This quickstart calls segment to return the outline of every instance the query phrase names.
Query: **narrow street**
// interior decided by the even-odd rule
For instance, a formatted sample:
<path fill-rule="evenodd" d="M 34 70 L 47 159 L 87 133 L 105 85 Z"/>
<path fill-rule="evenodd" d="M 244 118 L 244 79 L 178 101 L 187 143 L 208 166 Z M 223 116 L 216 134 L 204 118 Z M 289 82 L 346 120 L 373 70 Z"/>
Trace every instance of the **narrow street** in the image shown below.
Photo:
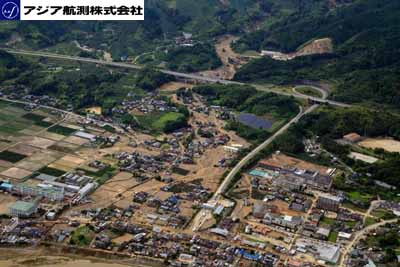
<path fill-rule="evenodd" d="M 394 223 L 398 221 L 397 217 L 396 219 L 388 220 L 377 223 L 369 226 L 355 233 L 354 236 L 353 240 L 345 247 L 340 260 L 339 266 L 341 267 L 345 267 L 346 265 L 346 260 L 349 254 L 352 250 L 353 248 L 365 234 L 380 227 L 390 223 Z"/>

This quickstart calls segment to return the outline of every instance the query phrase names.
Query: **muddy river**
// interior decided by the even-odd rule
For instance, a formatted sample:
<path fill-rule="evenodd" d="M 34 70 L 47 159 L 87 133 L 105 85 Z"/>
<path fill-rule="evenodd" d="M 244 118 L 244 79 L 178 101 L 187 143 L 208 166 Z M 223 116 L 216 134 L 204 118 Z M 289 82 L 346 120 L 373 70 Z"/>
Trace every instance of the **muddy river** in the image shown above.
<path fill-rule="evenodd" d="M 60 267 L 126 267 L 127 265 L 116 264 L 108 263 L 94 262 L 90 260 L 86 260 L 64 259 L 59 258 L 57 259 L 50 259 L 46 258 L 46 259 L 41 258 L 40 260 L 35 259 L 31 260 L 27 259 L 23 260 L 15 259 L 4 260 L 0 260 L 0 267 L 26 267 L 30 266 L 41 267 L 51 267 L 55 266 Z"/>
<path fill-rule="evenodd" d="M 17 249 L 7 248 L 9 249 L 0 248 L 0 267 L 76 267 L 150 267 L 159 267 L 164 266 L 159 263 L 155 263 L 142 260 L 133 260 L 129 262 L 126 262 L 114 260 L 109 260 L 92 257 L 86 257 L 77 255 L 59 256 L 47 256 L 44 250 Z"/>

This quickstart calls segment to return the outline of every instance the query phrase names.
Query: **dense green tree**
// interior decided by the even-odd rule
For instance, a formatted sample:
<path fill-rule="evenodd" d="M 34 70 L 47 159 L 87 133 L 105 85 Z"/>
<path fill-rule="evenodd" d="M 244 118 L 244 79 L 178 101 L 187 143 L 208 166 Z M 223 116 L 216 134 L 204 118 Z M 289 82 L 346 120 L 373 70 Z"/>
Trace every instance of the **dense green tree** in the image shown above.
<path fill-rule="evenodd" d="M 292 52 L 305 43 L 313 39 L 329 37 L 334 41 L 334 54 L 304 56 L 288 61 L 278 61 L 267 58 L 255 60 L 242 67 L 234 78 L 240 81 L 251 81 L 283 83 L 294 83 L 300 80 L 329 80 L 335 83 L 336 89 L 330 97 L 335 100 L 352 103 L 367 102 L 379 105 L 384 104 L 396 108 L 400 108 L 400 49 L 400 2 L 388 0 L 359 0 L 347 5 L 341 6 L 333 10 L 323 8 L 318 12 L 311 12 L 307 9 L 300 11 L 294 15 L 276 23 L 268 32 L 259 31 L 251 34 L 235 44 L 238 49 L 271 49 Z"/>
<path fill-rule="evenodd" d="M 217 54 L 213 45 L 211 44 L 198 44 L 192 47 L 178 47 L 168 51 L 164 56 L 163 60 L 167 61 L 167 68 L 170 69 L 183 72 L 193 72 L 218 68 L 222 63 Z"/>
<path fill-rule="evenodd" d="M 173 76 L 165 74 L 161 72 L 149 68 L 145 68 L 141 70 L 137 74 L 136 78 L 136 82 L 137 86 L 147 91 L 153 91 L 163 84 L 175 80 Z"/>

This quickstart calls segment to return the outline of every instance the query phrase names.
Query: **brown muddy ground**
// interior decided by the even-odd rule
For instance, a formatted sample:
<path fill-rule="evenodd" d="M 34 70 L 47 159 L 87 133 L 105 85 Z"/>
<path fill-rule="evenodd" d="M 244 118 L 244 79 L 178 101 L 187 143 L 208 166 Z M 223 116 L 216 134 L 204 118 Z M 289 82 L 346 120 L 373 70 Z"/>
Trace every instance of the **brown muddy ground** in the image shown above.
<path fill-rule="evenodd" d="M 0 267 L 51 267 L 55 266 L 60 267 L 125 267 L 129 266 L 140 267 L 160 267 L 164 266 L 153 262 L 147 262 L 144 260 L 136 259 L 118 262 L 118 260 L 109 260 L 75 255 L 55 256 L 49 256 L 47 251 L 41 248 L 35 249 L 25 248 L 27 249 L 0 248 Z"/>

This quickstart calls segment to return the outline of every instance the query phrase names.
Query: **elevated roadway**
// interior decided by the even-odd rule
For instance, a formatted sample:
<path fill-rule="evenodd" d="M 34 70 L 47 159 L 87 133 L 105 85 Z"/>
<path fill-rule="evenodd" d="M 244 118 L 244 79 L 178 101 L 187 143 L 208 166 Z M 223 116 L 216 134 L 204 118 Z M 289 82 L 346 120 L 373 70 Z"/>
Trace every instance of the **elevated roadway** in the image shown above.
<path fill-rule="evenodd" d="M 228 80 L 212 78 L 197 74 L 192 74 L 160 69 L 160 72 L 174 76 L 178 78 L 188 79 L 198 81 L 200 82 L 226 84 L 251 85 L 255 86 L 259 90 L 273 92 L 278 94 L 296 97 L 296 98 L 310 100 L 316 103 L 326 103 L 337 106 L 344 107 L 350 107 L 351 105 L 335 101 L 329 100 L 325 98 L 314 97 L 302 94 L 297 92 L 289 93 L 271 89 L 266 88 L 260 89 L 260 86 L 255 85 L 250 83 L 244 83 Z M 7 49 L 3 49 L 6 51 L 13 54 L 30 56 L 50 58 L 90 63 L 110 66 L 123 68 L 134 69 L 138 70 L 144 67 L 139 65 L 129 63 L 119 62 L 112 62 L 96 59 L 75 56 L 71 56 L 52 53 L 45 52 L 31 51 L 21 50 Z M 314 86 L 318 90 L 325 91 Z"/>

